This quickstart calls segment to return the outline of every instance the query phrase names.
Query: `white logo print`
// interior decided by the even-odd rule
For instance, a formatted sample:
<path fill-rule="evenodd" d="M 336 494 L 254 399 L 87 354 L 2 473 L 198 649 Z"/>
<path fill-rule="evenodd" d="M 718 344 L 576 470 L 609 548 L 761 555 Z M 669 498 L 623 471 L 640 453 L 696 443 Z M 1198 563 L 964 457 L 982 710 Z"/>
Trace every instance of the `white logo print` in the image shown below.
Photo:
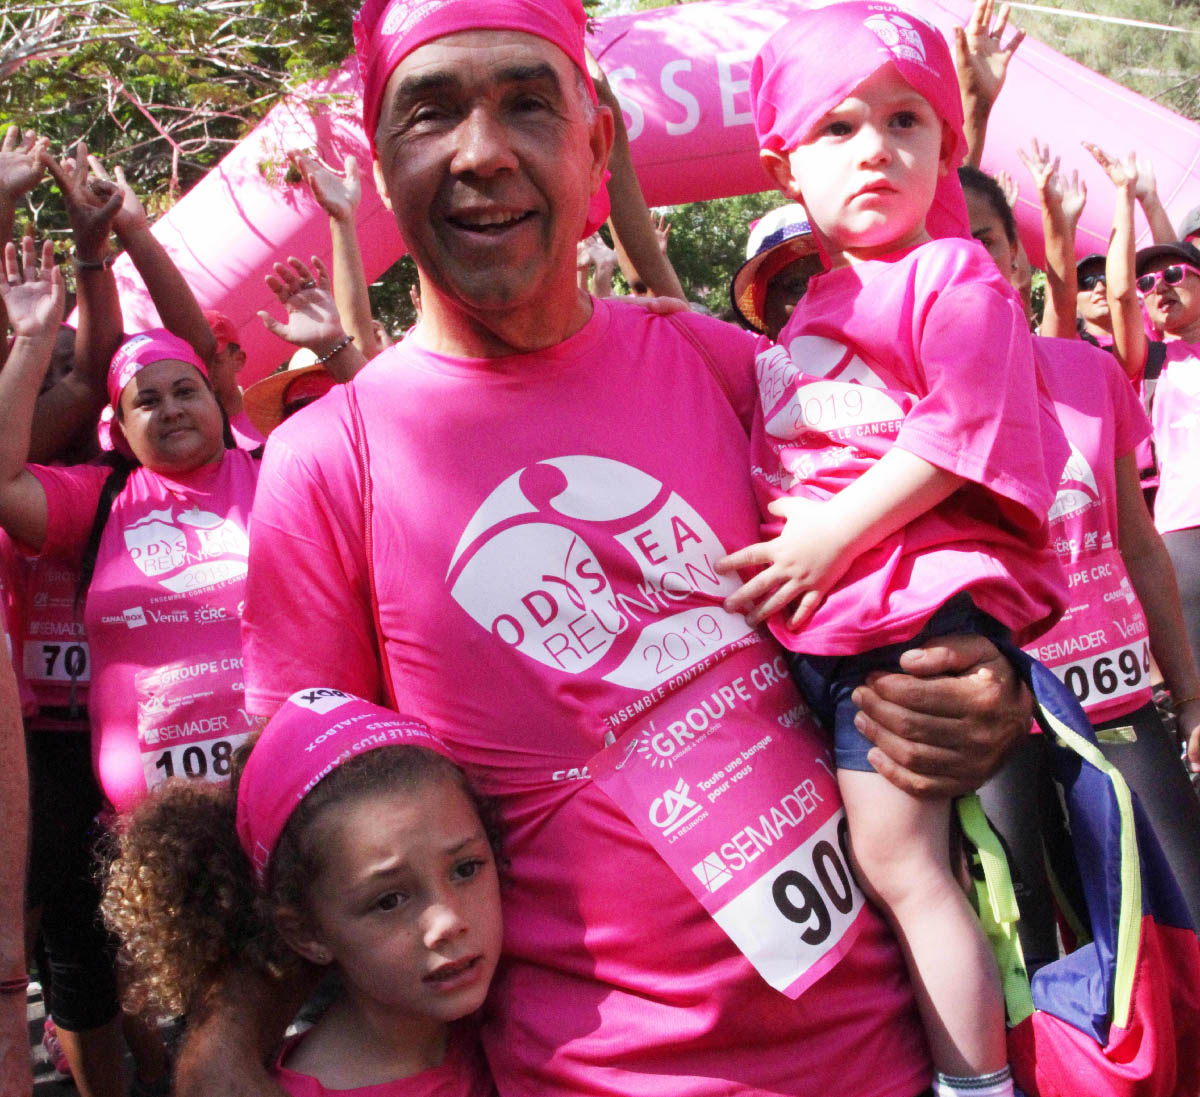
<path fill-rule="evenodd" d="M 123 620 L 129 629 L 146 626 L 147 622 L 144 610 L 141 606 L 126 609 L 123 612 Z"/>
<path fill-rule="evenodd" d="M 143 573 L 174 593 L 201 590 L 221 582 L 245 577 L 248 539 L 244 530 L 235 521 L 193 506 L 176 517 L 170 507 L 152 511 L 123 530 L 124 542 L 132 560 Z"/>
<path fill-rule="evenodd" d="M 897 15 L 880 13 L 869 17 L 864 21 L 864 26 L 873 32 L 888 49 L 900 59 L 924 63 L 926 59 L 924 47 L 919 34 L 908 19 Z"/>
<path fill-rule="evenodd" d="M 732 879 L 732 873 L 728 870 L 718 854 L 714 852 L 705 857 L 693 867 L 693 872 L 711 894 Z"/>
<path fill-rule="evenodd" d="M 603 679 L 646 691 L 751 631 L 743 618 L 726 613 L 719 602 L 737 586 L 732 579 L 717 575 L 713 566 L 726 550 L 696 509 L 657 480 L 628 465 L 600 457 L 570 456 L 546 460 L 518 471 L 494 489 L 472 517 L 455 550 L 447 578 L 453 598 L 480 626 L 530 659 L 572 675 L 598 668 Z M 634 579 L 615 586 L 609 572 Z"/>
<path fill-rule="evenodd" d="M 684 779 L 680 777 L 674 789 L 669 789 L 651 803 L 649 810 L 649 819 L 652 824 L 662 831 L 664 837 L 668 836 L 678 829 L 702 810 L 700 804 L 690 798 L 690 787 Z"/>
<path fill-rule="evenodd" d="M 1083 510 L 1100 502 L 1098 486 L 1094 474 L 1087 461 L 1073 443 L 1070 443 L 1070 455 L 1063 472 L 1055 499 L 1048 513 L 1048 518 L 1052 522 Z"/>

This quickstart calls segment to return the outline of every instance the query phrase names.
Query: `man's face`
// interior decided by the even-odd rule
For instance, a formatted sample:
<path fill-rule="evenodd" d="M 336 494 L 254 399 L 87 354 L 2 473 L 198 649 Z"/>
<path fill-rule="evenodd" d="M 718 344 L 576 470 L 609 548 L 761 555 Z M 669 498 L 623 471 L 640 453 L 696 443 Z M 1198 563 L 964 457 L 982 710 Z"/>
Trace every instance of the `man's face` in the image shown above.
<path fill-rule="evenodd" d="M 605 108 L 593 110 L 571 61 L 555 46 L 536 36 L 510 31 L 466 31 L 428 42 L 405 57 L 389 78 L 376 137 L 376 172 L 424 283 L 452 305 L 476 315 L 522 307 L 554 309 L 559 301 L 575 304 L 575 248 L 584 228 L 591 193 L 599 186 L 611 142 L 612 120 Z"/>

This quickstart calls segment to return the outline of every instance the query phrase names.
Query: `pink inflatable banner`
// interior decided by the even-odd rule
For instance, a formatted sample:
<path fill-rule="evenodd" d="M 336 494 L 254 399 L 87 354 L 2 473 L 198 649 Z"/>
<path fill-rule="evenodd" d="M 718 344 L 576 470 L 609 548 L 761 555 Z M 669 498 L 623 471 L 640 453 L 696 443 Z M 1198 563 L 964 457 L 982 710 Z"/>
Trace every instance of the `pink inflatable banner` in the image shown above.
<path fill-rule="evenodd" d="M 278 107 L 155 226 L 155 232 L 176 259 L 203 305 L 229 315 L 250 358 L 243 384 L 263 375 L 288 358 L 292 348 L 268 334 L 254 313 L 261 309 L 281 311 L 262 281 L 274 262 L 290 255 L 330 257 L 328 220 L 303 185 L 284 182 L 285 153 L 294 148 L 314 150 L 335 169 L 349 153 L 358 157 L 365 179 L 358 227 L 368 279 L 379 277 L 405 250 L 393 221 L 372 188 L 368 147 L 359 122 L 357 75 L 351 62 L 329 78 L 306 86 Z M 749 64 L 764 38 L 792 13 L 811 6 L 802 0 L 773 0 L 768 4 L 731 0 L 707 1 L 597 20 L 589 42 L 620 99 L 638 173 L 650 205 L 677 204 L 769 189 L 769 182 L 759 166 L 748 100 Z M 1073 62 L 1040 43 L 1029 39 L 1019 49 L 989 127 L 983 167 L 990 172 L 1008 171 L 1020 186 L 1016 215 L 1033 262 L 1042 259 L 1040 213 L 1034 184 L 1015 154 L 1034 137 L 1049 143 L 1068 170 L 1078 168 L 1088 184 L 1089 200 L 1079 227 L 1078 254 L 1104 251 L 1113 214 L 1113 187 L 1079 142 L 1091 140 L 1117 155 L 1135 148 L 1154 163 L 1163 201 L 1176 224 L 1200 199 L 1200 127 Z M 128 331 L 153 325 L 157 318 L 132 267 L 123 257 L 117 268 Z M 905 0 L 903 6 L 940 28 L 947 37 L 970 16 L 971 0 Z M 1150 242 L 1144 224 L 1139 243 Z"/>

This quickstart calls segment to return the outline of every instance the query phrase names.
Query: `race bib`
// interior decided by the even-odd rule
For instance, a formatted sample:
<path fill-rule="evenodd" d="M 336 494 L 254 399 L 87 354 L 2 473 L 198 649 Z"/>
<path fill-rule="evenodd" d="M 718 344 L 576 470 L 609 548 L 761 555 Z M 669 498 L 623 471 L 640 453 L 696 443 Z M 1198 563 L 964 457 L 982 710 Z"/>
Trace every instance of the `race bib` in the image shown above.
<path fill-rule="evenodd" d="M 1081 705 L 1085 708 L 1099 703 L 1122 699 L 1145 690 L 1150 686 L 1150 652 L 1148 640 L 1142 639 L 1115 649 L 1073 662 L 1051 667 L 1055 674 L 1072 692 Z"/>
<path fill-rule="evenodd" d="M 138 717 L 138 737 L 147 789 L 152 789 L 171 777 L 198 778 L 217 782 L 228 779 L 233 751 L 245 741 L 256 722 L 244 709 L 242 663 L 240 651 L 227 651 L 209 658 L 179 661 L 137 672 L 134 680 Z"/>
<path fill-rule="evenodd" d="M 864 901 L 849 868 L 847 827 L 823 734 L 807 714 L 781 657 L 760 643 L 736 651 L 675 692 L 588 763 L 594 782 L 615 802 L 769 984 L 793 999 L 838 963 L 861 930 Z"/>
<path fill-rule="evenodd" d="M 28 639 L 24 642 L 23 667 L 26 678 L 32 682 L 69 684 L 73 682 L 86 683 L 90 681 L 90 654 L 88 644 L 84 639 L 71 641 Z"/>

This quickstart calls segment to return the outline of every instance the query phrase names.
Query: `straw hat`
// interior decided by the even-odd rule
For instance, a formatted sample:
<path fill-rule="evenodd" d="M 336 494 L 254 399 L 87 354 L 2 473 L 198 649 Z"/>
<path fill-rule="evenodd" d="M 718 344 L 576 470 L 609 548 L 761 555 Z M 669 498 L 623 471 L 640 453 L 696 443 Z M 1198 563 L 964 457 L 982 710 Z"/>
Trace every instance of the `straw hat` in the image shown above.
<path fill-rule="evenodd" d="M 731 287 L 732 305 L 748 326 L 761 333 L 765 333 L 763 314 L 767 286 L 773 276 L 797 259 L 818 255 L 818 249 L 806 211 L 799 203 L 792 203 L 767 213 L 752 226 L 747 248 L 747 260 L 734 275 Z"/>
<path fill-rule="evenodd" d="M 323 365 L 317 363 L 315 353 L 306 347 L 296 351 L 286 366 L 246 389 L 243 395 L 243 406 L 248 417 L 263 436 L 267 436 L 286 418 L 285 411 L 290 402 L 306 397 L 318 398 L 334 386 L 336 382 Z"/>

